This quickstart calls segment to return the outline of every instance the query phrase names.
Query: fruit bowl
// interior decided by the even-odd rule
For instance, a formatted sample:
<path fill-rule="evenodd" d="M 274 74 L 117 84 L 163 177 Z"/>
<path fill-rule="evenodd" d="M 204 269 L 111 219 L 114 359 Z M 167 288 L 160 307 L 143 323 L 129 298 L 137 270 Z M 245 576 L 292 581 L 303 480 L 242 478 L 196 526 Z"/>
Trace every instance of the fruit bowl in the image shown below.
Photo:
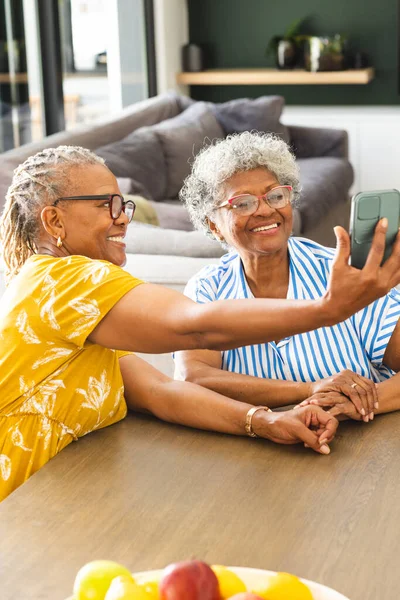
<path fill-rule="evenodd" d="M 262 587 L 267 582 L 269 578 L 274 576 L 277 572 L 265 570 L 243 567 L 227 567 L 232 571 L 237 574 L 244 583 L 249 591 Z M 338 592 L 321 584 L 301 578 L 300 580 L 308 586 L 313 596 L 313 600 L 351 600 Z M 145 583 L 151 581 L 160 581 L 164 571 L 160 569 L 141 572 L 133 573 L 133 577 L 137 583 Z M 65 600 L 73 600 L 75 599 L 71 596 Z"/>
<path fill-rule="evenodd" d="M 250 592 L 253 589 L 260 587 L 260 585 L 268 580 L 268 577 L 274 576 L 277 572 L 265 570 L 243 567 L 227 567 L 240 577 Z M 308 586 L 313 595 L 313 600 L 351 600 L 336 591 L 321 584 L 301 578 L 301 581 Z M 148 581 L 160 580 L 164 570 L 154 570 L 132 574 L 138 583 L 144 583 Z"/>

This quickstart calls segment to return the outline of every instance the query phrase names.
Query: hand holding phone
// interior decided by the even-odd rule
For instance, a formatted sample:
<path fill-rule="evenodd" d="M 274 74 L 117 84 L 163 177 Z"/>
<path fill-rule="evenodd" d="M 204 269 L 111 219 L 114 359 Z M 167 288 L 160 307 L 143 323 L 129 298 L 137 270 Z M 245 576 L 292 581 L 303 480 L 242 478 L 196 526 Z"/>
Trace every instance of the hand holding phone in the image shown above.
<path fill-rule="evenodd" d="M 389 190 L 384 190 L 358 193 L 352 199 L 350 223 L 351 249 L 351 265 L 359 269 L 363 268 L 366 262 L 373 238 L 375 228 L 379 220 L 386 217 L 388 220 L 388 227 L 386 233 L 386 245 L 382 264 L 388 259 L 391 254 L 394 242 L 400 226 L 400 192 L 394 188 Z"/>
<path fill-rule="evenodd" d="M 390 256 L 382 266 L 385 248 L 385 239 L 389 220 L 385 218 L 380 220 L 374 230 L 372 243 L 364 266 L 361 270 L 349 264 L 351 245 L 350 235 L 343 227 L 337 226 L 334 229 L 337 240 L 336 252 L 331 271 L 327 289 L 324 298 L 325 302 L 333 312 L 334 316 L 332 324 L 347 318 L 379 298 L 384 296 L 393 288 L 400 284 L 400 233 L 398 233 Z"/>

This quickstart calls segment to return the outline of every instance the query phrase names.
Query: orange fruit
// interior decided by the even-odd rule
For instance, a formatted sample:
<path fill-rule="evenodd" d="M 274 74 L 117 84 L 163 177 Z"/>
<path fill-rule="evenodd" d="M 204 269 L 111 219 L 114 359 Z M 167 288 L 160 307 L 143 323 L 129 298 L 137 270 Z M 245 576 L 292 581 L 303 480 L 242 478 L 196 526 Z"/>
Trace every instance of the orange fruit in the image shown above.
<path fill-rule="evenodd" d="M 224 600 L 239 593 L 248 591 L 246 587 L 242 580 L 232 571 L 226 567 L 221 565 L 212 565 L 211 568 L 214 572 L 218 580 L 221 597 Z"/>
<path fill-rule="evenodd" d="M 274 575 L 269 578 L 267 583 L 253 590 L 253 593 L 259 596 L 264 600 L 314 600 L 311 592 L 307 585 L 302 582 L 294 575 L 280 572 Z"/>

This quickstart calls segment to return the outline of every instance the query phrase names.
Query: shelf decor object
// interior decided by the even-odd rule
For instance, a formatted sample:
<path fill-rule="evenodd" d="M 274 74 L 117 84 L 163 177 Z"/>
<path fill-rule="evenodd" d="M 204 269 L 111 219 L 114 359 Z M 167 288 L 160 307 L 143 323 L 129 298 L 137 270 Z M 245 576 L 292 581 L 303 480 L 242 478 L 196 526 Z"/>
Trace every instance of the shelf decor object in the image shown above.
<path fill-rule="evenodd" d="M 183 72 L 177 74 L 176 78 L 177 84 L 194 85 L 353 85 L 368 84 L 374 77 L 375 73 L 374 68 L 369 67 L 362 69 L 350 69 L 342 71 L 327 71 L 311 72 L 299 69 L 289 70 L 284 70 L 261 68 L 249 68 L 241 69 L 237 68 L 225 69 L 210 69 L 200 72 Z"/>
<path fill-rule="evenodd" d="M 298 66 L 304 66 L 299 64 L 300 44 L 304 37 L 299 35 L 299 30 L 305 19 L 301 18 L 294 21 L 288 27 L 283 35 L 278 35 L 271 38 L 266 49 L 266 55 L 273 54 L 275 58 L 276 67 L 279 69 L 292 69 Z"/>
<path fill-rule="evenodd" d="M 187 72 L 199 72 L 204 70 L 204 54 L 203 50 L 201 46 L 194 44 L 190 43 L 183 46 L 181 50 L 181 54 L 182 66 L 183 70 Z"/>
<path fill-rule="evenodd" d="M 305 66 L 308 71 L 316 72 L 325 71 L 339 71 L 343 70 L 345 66 L 346 56 L 347 39 L 338 34 L 332 37 L 322 37 L 310 36 L 305 43 Z"/>

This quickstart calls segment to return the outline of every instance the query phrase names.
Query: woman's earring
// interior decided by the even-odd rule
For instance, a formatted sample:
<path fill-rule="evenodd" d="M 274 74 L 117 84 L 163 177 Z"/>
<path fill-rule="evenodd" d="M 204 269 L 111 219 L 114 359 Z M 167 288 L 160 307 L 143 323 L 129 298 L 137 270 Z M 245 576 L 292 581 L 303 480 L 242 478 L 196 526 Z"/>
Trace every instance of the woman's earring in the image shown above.
<path fill-rule="evenodd" d="M 58 248 L 61 248 L 63 244 L 61 237 L 60 235 L 57 240 L 56 244 Z"/>
<path fill-rule="evenodd" d="M 217 226 L 215 226 L 214 237 L 219 241 L 221 241 L 223 239 Z"/>

